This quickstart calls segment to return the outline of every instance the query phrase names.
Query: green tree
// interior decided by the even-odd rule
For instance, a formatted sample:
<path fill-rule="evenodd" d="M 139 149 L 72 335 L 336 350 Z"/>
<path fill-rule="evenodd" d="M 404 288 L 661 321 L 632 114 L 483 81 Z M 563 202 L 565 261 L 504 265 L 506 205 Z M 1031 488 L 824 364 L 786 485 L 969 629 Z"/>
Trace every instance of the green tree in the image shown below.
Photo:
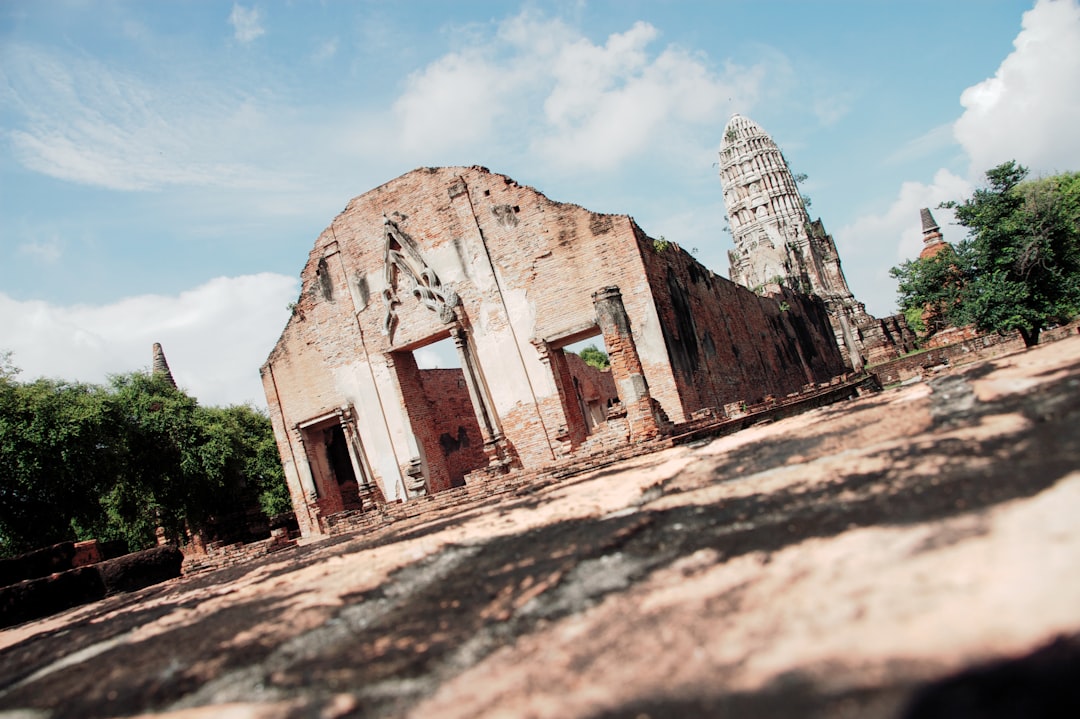
<path fill-rule="evenodd" d="M 268 417 L 247 406 L 201 408 L 193 398 L 158 376 L 136 373 L 113 378 L 114 397 L 126 422 L 124 430 L 130 462 L 105 504 L 111 521 L 122 530 L 130 545 L 148 543 L 157 525 L 163 527 L 169 537 L 180 537 L 188 530 L 202 530 L 218 518 L 243 512 L 247 507 L 259 506 L 268 514 L 289 510 L 290 506 Z"/>
<path fill-rule="evenodd" d="M 951 246 L 947 246 L 931 257 L 911 260 L 891 269 L 889 274 L 897 280 L 900 307 L 912 329 L 928 337 L 949 326 L 963 323 L 961 304 L 967 277 L 960 259 Z"/>
<path fill-rule="evenodd" d="M 905 263 L 892 271 L 900 282 L 900 304 L 905 313 L 916 307 L 929 308 L 932 316 L 954 325 L 973 324 L 981 331 L 1019 331 L 1027 347 L 1037 344 L 1042 330 L 1050 324 L 1068 321 L 1080 312 L 1080 173 L 1067 173 L 1025 183 L 1028 170 L 1011 160 L 986 172 L 987 186 L 977 189 L 967 201 L 942 203 L 955 210 L 958 221 L 969 230 L 951 257 L 943 252 L 933 258 Z"/>
<path fill-rule="evenodd" d="M 223 486 L 231 489 L 218 497 L 217 507 L 233 506 L 236 510 L 256 502 L 266 516 L 272 517 L 292 509 L 271 424 L 266 414 L 249 405 L 237 405 L 224 408 L 212 408 L 204 412 L 215 433 L 224 441 L 217 456 L 228 458 L 223 467 Z"/>
<path fill-rule="evenodd" d="M 1025 183 L 1026 169 L 1012 160 L 986 172 L 988 186 L 977 190 L 971 198 L 961 203 L 946 203 L 955 209 L 957 220 L 970 230 L 958 253 L 964 261 L 970 278 L 964 292 L 962 307 L 964 317 L 980 330 L 1019 331 L 1027 346 L 1036 345 L 1043 328 L 1048 324 L 1070 320 L 1080 309 L 1080 174 L 1070 173 Z"/>
<path fill-rule="evenodd" d="M 268 417 L 250 406 L 201 408 L 195 400 L 159 376 L 139 372 L 113 377 L 107 387 L 45 379 L 25 384 L 15 381 L 12 373 L 0 374 L 0 554 L 11 554 L 59 541 L 92 538 L 125 540 L 132 550 L 152 545 L 159 525 L 172 537 L 210 526 L 216 519 L 260 507 L 268 516 L 289 510 L 290 505 Z"/>
<path fill-rule="evenodd" d="M 99 525 L 100 508 L 97 499 L 124 464 L 122 448 L 117 440 L 107 392 L 99 386 L 42 379 L 22 385 L 8 378 L 0 380 L 0 549 L 9 554 L 60 541 L 83 538 L 80 529 Z"/>
<path fill-rule="evenodd" d="M 610 368 L 610 361 L 607 354 L 594 345 L 590 345 L 579 351 L 579 356 L 584 360 L 586 364 L 601 370 Z"/>

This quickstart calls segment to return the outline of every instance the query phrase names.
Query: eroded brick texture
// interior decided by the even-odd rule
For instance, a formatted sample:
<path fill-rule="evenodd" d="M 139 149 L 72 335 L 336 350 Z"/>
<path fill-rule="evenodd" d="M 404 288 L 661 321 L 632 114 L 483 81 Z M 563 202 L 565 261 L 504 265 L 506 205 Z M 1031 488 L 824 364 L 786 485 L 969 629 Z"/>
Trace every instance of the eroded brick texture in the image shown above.
<path fill-rule="evenodd" d="M 652 393 L 672 416 L 682 421 L 704 408 L 720 408 L 737 401 L 754 404 L 770 395 L 785 396 L 845 372 L 821 299 L 779 287 L 776 296 L 762 297 L 715 274 L 674 244 L 656 244 L 642 233 L 638 237 L 656 301 L 660 329 L 671 367 L 670 382 L 651 384 Z"/>
<path fill-rule="evenodd" d="M 352 200 L 317 240 L 302 274 L 302 290 L 292 316 L 262 370 L 271 418 L 302 534 L 325 532 L 329 516 L 345 508 L 340 475 L 351 468 L 364 501 L 402 501 L 482 478 L 496 483 L 505 471 L 542 468 L 583 450 L 593 438 L 619 436 L 632 443 L 666 432 L 704 407 L 721 412 L 726 403 L 794 392 L 844 371 L 820 301 L 788 291 L 778 298 L 762 298 L 713 274 L 673 244 L 661 253 L 628 216 L 595 214 L 575 205 L 551 201 L 537 191 L 480 167 L 419 168 Z M 462 366 L 456 375 L 418 370 L 413 352 L 450 337 Z M 594 372 L 562 348 L 601 334 L 613 361 L 611 373 Z M 619 295 L 623 320 L 606 325 L 595 295 L 612 287 Z M 347 448 L 347 461 L 329 459 L 328 443 Z M 616 419 L 630 431 L 604 429 Z"/>

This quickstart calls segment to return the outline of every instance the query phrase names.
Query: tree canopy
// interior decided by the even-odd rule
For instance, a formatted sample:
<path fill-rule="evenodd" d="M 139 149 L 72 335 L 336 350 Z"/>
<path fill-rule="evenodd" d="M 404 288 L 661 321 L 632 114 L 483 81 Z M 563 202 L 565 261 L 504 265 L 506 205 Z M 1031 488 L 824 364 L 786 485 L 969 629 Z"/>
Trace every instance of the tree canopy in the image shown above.
<path fill-rule="evenodd" d="M 288 497 L 268 417 L 250 406 L 204 407 L 162 377 L 140 372 L 116 376 L 106 386 L 42 379 L 27 383 L 17 382 L 8 356 L 8 370 L 0 374 L 0 556 L 64 540 L 123 539 L 132 550 L 152 545 L 159 525 L 172 537 L 208 526 L 217 518 L 258 506 L 269 516 L 289 509 Z"/>
<path fill-rule="evenodd" d="M 596 345 L 592 344 L 582 349 L 578 355 L 589 365 L 595 368 L 602 370 L 609 368 L 610 362 L 607 353 L 599 349 Z"/>
<path fill-rule="evenodd" d="M 962 202 L 942 203 L 954 209 L 958 222 L 969 230 L 954 252 L 946 249 L 933 257 L 910 261 L 892 269 L 891 274 L 899 280 L 899 299 L 902 311 L 924 310 L 922 317 L 933 320 L 926 332 L 932 332 L 947 324 L 958 325 L 974 324 L 979 331 L 1019 331 L 1027 346 L 1037 344 L 1041 331 L 1050 324 L 1066 322 L 1080 313 L 1080 173 L 1067 173 L 1026 182 L 1027 169 L 1010 160 L 986 172 L 987 185 Z"/>

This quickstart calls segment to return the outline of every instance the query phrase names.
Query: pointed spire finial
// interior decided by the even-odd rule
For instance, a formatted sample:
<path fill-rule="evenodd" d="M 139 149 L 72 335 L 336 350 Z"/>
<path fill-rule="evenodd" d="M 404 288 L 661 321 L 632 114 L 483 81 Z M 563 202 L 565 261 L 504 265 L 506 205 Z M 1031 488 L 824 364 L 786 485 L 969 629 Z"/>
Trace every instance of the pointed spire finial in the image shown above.
<path fill-rule="evenodd" d="M 177 386 L 165 357 L 161 344 L 155 342 L 152 349 L 153 353 L 152 374 L 163 376 L 173 387 Z"/>
<path fill-rule="evenodd" d="M 923 208 L 920 210 L 921 218 L 922 230 L 924 234 L 928 234 L 931 232 L 937 231 L 940 229 L 931 213 L 930 208 Z"/>

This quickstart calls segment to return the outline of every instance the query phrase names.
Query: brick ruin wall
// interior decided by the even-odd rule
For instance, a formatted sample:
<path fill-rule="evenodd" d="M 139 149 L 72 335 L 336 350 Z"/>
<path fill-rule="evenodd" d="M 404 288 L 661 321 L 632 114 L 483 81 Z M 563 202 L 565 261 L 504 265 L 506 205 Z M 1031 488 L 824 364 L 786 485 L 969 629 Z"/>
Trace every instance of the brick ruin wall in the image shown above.
<path fill-rule="evenodd" d="M 995 333 L 971 336 L 949 345 L 939 345 L 870 367 L 869 371 L 876 375 L 883 387 L 924 377 L 950 366 L 973 362 L 1023 350 L 1025 346 L 1018 333 L 1012 332 L 1003 335 Z M 1040 338 L 1040 343 L 1056 341 L 1080 332 L 1080 319 L 1063 326 L 1044 331 Z M 964 336 L 970 333 L 969 328 L 957 335 Z"/>
<path fill-rule="evenodd" d="M 618 392 L 610 369 L 601 370 L 588 364 L 578 355 L 571 352 L 566 353 L 569 370 L 578 387 L 582 400 L 589 405 L 595 403 L 606 408 L 619 401 Z"/>
<path fill-rule="evenodd" d="M 881 318 L 865 315 L 869 320 L 870 327 L 856 326 L 862 339 L 866 364 L 875 364 L 891 360 L 916 349 L 916 335 L 908 326 L 905 318 L 901 313 Z"/>
<path fill-rule="evenodd" d="M 737 400 L 754 404 L 769 396 L 780 397 L 804 390 L 807 385 L 823 383 L 846 371 L 821 299 L 782 288 L 779 296 L 761 296 L 710 271 L 674 243 L 656 244 L 642 233 L 639 239 L 657 305 L 663 337 L 678 384 L 678 397 L 655 389 L 653 394 L 666 408 L 681 400 L 684 419 L 705 408 L 720 408 Z"/>

